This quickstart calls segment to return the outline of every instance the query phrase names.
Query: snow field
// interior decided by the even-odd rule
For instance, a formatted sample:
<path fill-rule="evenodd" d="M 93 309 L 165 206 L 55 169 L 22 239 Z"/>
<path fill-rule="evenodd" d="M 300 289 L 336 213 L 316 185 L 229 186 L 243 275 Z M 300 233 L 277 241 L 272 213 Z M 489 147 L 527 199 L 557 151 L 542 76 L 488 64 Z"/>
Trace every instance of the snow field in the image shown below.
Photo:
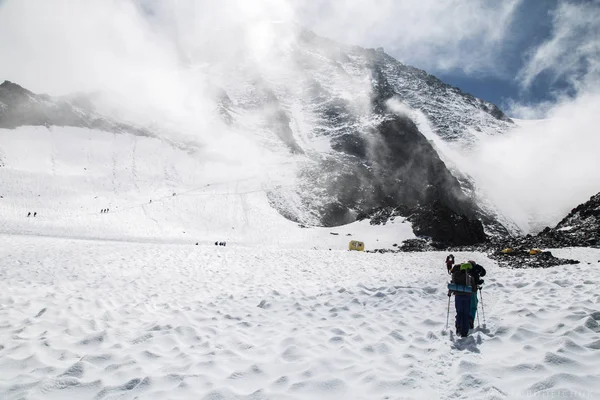
<path fill-rule="evenodd" d="M 487 325 L 476 329 L 469 338 L 459 340 L 446 326 L 445 253 L 364 254 L 355 252 L 244 247 L 222 247 L 73 240 L 12 235 L 1 237 L 0 262 L 0 398 L 5 399 L 168 399 L 438 399 L 527 399 L 560 394 L 567 398 L 596 398 L 600 393 L 598 380 L 600 337 L 597 288 L 600 281 L 599 262 L 540 270 L 500 270 L 482 254 L 456 253 L 457 260 L 474 259 L 488 268 L 484 297 Z M 600 258 L 599 251 L 564 250 L 574 257 Z"/>
<path fill-rule="evenodd" d="M 367 249 L 387 247 L 414 236 L 410 223 L 398 219 L 384 227 L 372 227 L 365 221 L 338 228 L 301 228 L 295 223 L 284 218 L 270 205 L 267 195 L 270 185 L 294 184 L 280 179 L 294 174 L 294 164 L 270 154 L 265 156 L 266 162 L 275 163 L 266 167 L 244 159 L 231 160 L 224 150 L 216 155 L 215 149 L 227 144 L 212 144 L 210 149 L 194 146 L 180 148 L 160 139 L 77 128 L 22 127 L 14 130 L 0 129 L 0 161 L 5 164 L 0 170 L 0 196 L 0 232 L 55 237 L 100 239 L 104 240 L 206 244 L 222 241 L 232 244 L 331 249 L 346 249 L 351 239 L 366 241 Z M 27 217 L 28 212 L 37 212 L 37 217 Z M 99 212 L 109 207 L 108 214 Z"/>

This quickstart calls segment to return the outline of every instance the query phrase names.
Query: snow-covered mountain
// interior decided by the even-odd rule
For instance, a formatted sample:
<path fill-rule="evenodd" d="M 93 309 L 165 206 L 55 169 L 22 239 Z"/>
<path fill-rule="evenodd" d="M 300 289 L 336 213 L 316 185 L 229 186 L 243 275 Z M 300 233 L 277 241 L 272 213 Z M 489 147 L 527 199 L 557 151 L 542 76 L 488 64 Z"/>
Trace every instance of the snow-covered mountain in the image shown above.
<path fill-rule="evenodd" d="M 496 106 L 466 94 L 417 69 L 405 65 L 381 51 L 339 44 L 301 29 L 281 24 L 280 40 L 257 59 L 255 55 L 241 53 L 233 61 L 200 52 L 186 54 L 190 67 L 210 78 L 212 88 L 210 98 L 215 101 L 214 116 L 219 118 L 225 132 L 236 132 L 287 161 L 286 166 L 275 164 L 267 172 L 288 170 L 285 180 L 262 179 L 262 186 L 272 206 L 290 220 L 306 225 L 336 226 L 351 222 L 385 208 L 393 208 L 397 214 L 411 220 L 416 233 L 442 243 L 467 244 L 484 240 L 482 221 L 490 232 L 506 232 L 495 214 L 479 206 L 468 180 L 449 170 L 428 138 L 423 135 L 423 124 L 438 137 L 461 148 L 467 148 L 477 141 L 478 135 L 500 134 L 513 124 Z M 0 128 L 13 128 L 27 125 L 70 126 L 163 139 L 170 145 L 193 152 L 200 146 L 172 138 L 159 128 L 144 121 L 124 120 L 100 111 L 93 97 L 75 96 L 57 98 L 34 94 L 15 84 L 6 82 L 0 86 Z M 415 124 L 414 112 L 423 117 Z"/>

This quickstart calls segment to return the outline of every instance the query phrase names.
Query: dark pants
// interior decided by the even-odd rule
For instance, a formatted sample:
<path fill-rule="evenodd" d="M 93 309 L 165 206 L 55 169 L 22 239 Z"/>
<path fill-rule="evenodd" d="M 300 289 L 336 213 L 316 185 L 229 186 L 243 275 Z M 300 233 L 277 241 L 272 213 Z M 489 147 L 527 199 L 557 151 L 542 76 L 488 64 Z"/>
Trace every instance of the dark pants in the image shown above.
<path fill-rule="evenodd" d="M 461 336 L 467 336 L 470 326 L 470 316 L 471 294 L 459 294 L 455 294 L 456 319 L 456 323 L 457 333 Z"/>

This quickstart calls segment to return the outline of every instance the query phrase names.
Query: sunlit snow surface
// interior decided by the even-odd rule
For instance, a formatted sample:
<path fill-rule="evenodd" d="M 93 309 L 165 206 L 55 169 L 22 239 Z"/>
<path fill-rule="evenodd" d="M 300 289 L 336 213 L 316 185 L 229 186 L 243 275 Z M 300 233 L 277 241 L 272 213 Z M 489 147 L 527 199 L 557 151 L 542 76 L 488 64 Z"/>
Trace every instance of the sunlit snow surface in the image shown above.
<path fill-rule="evenodd" d="M 474 259 L 488 269 L 480 318 L 470 337 L 461 340 L 453 334 L 453 303 L 450 312 L 450 329 L 446 330 L 447 307 L 445 253 L 371 254 L 345 251 L 349 239 L 363 239 L 368 248 L 387 247 L 412 236 L 409 224 L 398 220 L 378 228 L 363 222 L 336 228 L 302 228 L 271 209 L 263 189 L 266 180 L 225 169 L 209 169 L 211 163 L 164 146 L 155 139 L 118 136 L 100 137 L 81 131 L 62 131 L 70 140 L 43 140 L 43 127 L 2 132 L 0 231 L 0 399 L 534 399 L 538 398 L 591 399 L 600 398 L 600 249 L 553 249 L 556 256 L 582 260 L 582 264 L 535 270 L 501 269 L 481 253 L 457 253 L 457 261 Z M 94 143 L 83 153 L 76 132 Z M 227 247 L 213 245 L 216 240 L 227 240 Z M 26 218 L 27 211 L 38 211 L 38 216 Z M 110 204 L 110 213 L 98 213 Z"/>
<path fill-rule="evenodd" d="M 474 258 L 488 267 L 484 297 L 486 328 L 476 328 L 468 339 L 459 339 L 445 329 L 447 304 L 443 253 L 368 254 L 343 251 L 126 243 L 13 236 L 2 236 L 0 259 L 0 399 L 131 399 L 138 398 L 275 399 L 526 398 L 561 393 L 567 398 L 598 398 L 600 362 L 599 263 L 535 270 L 501 270 L 480 254 L 457 254 L 458 259 Z M 562 250 L 561 255 L 600 260 L 600 250 Z"/>

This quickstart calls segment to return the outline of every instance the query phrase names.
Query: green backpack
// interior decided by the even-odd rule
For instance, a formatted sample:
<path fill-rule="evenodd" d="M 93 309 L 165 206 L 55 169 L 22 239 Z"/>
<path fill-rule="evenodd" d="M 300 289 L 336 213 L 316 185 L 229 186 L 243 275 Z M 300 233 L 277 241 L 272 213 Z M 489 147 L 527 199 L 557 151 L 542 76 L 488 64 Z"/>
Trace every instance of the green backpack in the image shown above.
<path fill-rule="evenodd" d="M 452 277 L 452 283 L 459 285 L 472 286 L 472 278 L 469 272 L 473 267 L 471 263 L 462 263 L 464 264 L 457 265 L 453 268 Z"/>

